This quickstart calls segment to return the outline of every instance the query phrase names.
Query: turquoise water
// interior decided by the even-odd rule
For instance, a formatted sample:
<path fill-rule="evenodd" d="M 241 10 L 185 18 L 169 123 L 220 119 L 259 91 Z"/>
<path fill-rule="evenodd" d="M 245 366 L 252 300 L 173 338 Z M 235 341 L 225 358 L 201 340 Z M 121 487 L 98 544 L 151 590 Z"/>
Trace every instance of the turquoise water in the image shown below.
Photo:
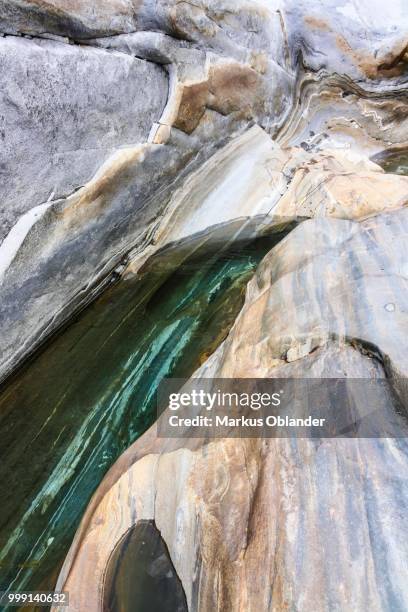
<path fill-rule="evenodd" d="M 80 520 L 93 493 L 112 464 L 155 421 L 155 394 L 159 383 L 165 376 L 188 377 L 225 338 L 243 303 L 245 286 L 261 258 L 280 237 L 250 243 L 239 243 L 226 251 L 208 242 L 180 264 L 180 252 L 188 252 L 185 246 L 171 250 L 154 259 L 139 277 L 130 281 L 122 281 L 109 289 L 11 381 L 0 393 L 0 430 L 2 434 L 0 473 L 0 558 L 1 590 L 47 590 L 53 587 L 59 570 Z"/>

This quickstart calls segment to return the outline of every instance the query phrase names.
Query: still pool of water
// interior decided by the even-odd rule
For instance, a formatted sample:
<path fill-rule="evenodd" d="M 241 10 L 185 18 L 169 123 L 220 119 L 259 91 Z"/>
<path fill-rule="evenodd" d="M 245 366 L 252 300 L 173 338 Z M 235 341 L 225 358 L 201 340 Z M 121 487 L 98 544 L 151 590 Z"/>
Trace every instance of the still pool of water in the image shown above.
<path fill-rule="evenodd" d="M 227 248 L 220 248 L 220 243 L 207 240 L 186 258 L 189 247 L 177 247 L 154 258 L 139 277 L 115 284 L 90 306 L 11 380 L 0 392 L 0 430 L 2 434 L 0 473 L 1 492 L 0 529 L 0 590 L 48 590 L 53 588 L 60 567 L 91 496 L 112 464 L 155 421 L 155 394 L 162 377 L 188 377 L 225 338 L 243 303 L 245 287 L 261 258 L 281 238 L 282 234 L 256 241 L 235 243 Z M 184 261 L 180 264 L 180 253 L 184 250 Z"/>
<path fill-rule="evenodd" d="M 400 150 L 402 151 L 387 152 L 374 157 L 373 160 L 378 164 L 388 173 L 392 173 L 402 175 L 408 175 L 408 150 Z"/>
<path fill-rule="evenodd" d="M 173 565 L 166 545 L 154 523 L 150 521 L 141 521 L 126 534 L 113 552 L 109 562 L 105 578 L 102 612 L 189 612 L 183 588 Z"/>

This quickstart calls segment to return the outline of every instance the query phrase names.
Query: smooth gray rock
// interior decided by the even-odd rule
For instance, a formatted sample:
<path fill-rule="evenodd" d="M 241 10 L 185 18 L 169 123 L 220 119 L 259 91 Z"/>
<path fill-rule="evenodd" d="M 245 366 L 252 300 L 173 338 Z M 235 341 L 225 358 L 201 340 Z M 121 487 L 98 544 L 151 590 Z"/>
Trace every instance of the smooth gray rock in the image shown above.
<path fill-rule="evenodd" d="M 134 30 L 136 26 L 136 0 L 109 0 L 109 2 L 101 2 L 97 0 L 53 0 L 49 2 L 42 0 L 0 0 L 0 31 L 10 34 L 39 34 L 48 33 L 76 38 L 81 38 L 98 35 L 110 35 Z"/>
<path fill-rule="evenodd" d="M 192 139 L 177 138 L 177 131 L 167 145 L 145 144 L 119 149 L 106 163 L 90 183 L 66 199 L 50 202 L 28 230 L 18 250 L 10 260 L 10 252 L 2 252 L 2 246 L 9 246 L 5 241 L 0 247 L 0 267 L 6 259 L 8 265 L 3 267 L 0 285 L 0 347 L 1 361 L 0 376 L 13 370 L 19 362 L 36 348 L 75 312 L 93 299 L 98 292 L 122 272 L 131 252 L 142 253 L 154 243 L 154 229 L 164 214 L 174 190 L 182 184 L 189 172 L 201 165 L 233 133 L 228 118 L 216 116 L 211 126 Z"/>
<path fill-rule="evenodd" d="M 168 77 L 161 67 L 127 55 L 51 41 L 7 37 L 0 39 L 0 231 L 0 242 L 20 217 L 35 206 L 64 197 L 90 180 L 96 171 L 116 148 L 146 141 L 153 122 L 159 119 L 166 101 L 168 89 Z"/>
<path fill-rule="evenodd" d="M 304 67 L 315 72 L 324 70 L 331 74 L 346 75 L 356 81 L 369 82 L 375 87 L 374 79 L 401 77 L 405 69 L 403 55 L 408 43 L 406 31 L 408 20 L 405 0 L 393 0 L 388 3 L 378 0 L 325 0 L 324 4 L 311 0 L 298 0 L 294 2 L 283 2 L 284 8 L 283 16 L 288 34 L 288 45 L 292 52 L 292 58 L 301 53 Z"/>

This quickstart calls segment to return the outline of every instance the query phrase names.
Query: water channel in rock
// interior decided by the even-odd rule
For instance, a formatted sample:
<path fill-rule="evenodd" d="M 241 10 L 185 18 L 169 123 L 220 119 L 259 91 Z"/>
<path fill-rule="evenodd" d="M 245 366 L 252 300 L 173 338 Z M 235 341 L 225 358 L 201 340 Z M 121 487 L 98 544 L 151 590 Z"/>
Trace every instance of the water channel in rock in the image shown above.
<path fill-rule="evenodd" d="M 153 521 L 142 520 L 123 537 L 111 556 L 105 577 L 102 612 L 188 612 L 185 594 L 180 580 L 173 565 L 166 545 Z"/>
<path fill-rule="evenodd" d="M 106 291 L 4 386 L 0 394 L 0 425 L 2 433 L 0 473 L 1 490 L 0 531 L 0 550 L 1 590 L 48 590 L 54 587 L 57 574 L 90 498 L 113 463 L 155 420 L 155 394 L 162 377 L 188 377 L 226 337 L 243 303 L 246 285 L 262 257 L 287 233 L 287 229 L 261 239 L 230 239 L 225 228 L 212 234 L 172 246 L 153 257 L 136 277 L 118 282 Z"/>

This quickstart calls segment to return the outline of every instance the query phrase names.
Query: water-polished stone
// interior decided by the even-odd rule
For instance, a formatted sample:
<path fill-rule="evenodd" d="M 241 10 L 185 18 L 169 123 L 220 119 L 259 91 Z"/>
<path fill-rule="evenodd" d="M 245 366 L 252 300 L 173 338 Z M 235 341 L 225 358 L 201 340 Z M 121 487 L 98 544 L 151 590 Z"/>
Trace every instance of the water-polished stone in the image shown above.
<path fill-rule="evenodd" d="M 408 600 L 407 582 L 400 569 L 407 560 L 408 524 L 407 393 L 407 260 L 408 212 L 407 208 L 358 223 L 334 219 L 317 219 L 304 222 L 267 254 L 248 286 L 245 304 L 226 340 L 196 373 L 196 377 L 322 378 L 346 378 L 373 379 L 388 377 L 400 402 L 386 401 L 397 434 L 367 438 L 343 436 L 318 440 L 289 438 L 200 440 L 185 433 L 184 439 L 160 438 L 155 425 L 120 458 L 98 490 L 84 517 L 57 584 L 74 594 L 69 610 L 80 612 L 86 600 L 89 611 L 98 610 L 98 594 L 110 555 L 123 534 L 139 519 L 154 519 L 164 539 L 186 593 L 189 609 L 202 612 L 215 609 L 284 610 L 327 612 L 334 610 L 405 611 Z M 335 398 L 327 402 L 326 410 L 343 410 Z M 366 398 L 360 394 L 357 405 L 364 412 Z"/>

